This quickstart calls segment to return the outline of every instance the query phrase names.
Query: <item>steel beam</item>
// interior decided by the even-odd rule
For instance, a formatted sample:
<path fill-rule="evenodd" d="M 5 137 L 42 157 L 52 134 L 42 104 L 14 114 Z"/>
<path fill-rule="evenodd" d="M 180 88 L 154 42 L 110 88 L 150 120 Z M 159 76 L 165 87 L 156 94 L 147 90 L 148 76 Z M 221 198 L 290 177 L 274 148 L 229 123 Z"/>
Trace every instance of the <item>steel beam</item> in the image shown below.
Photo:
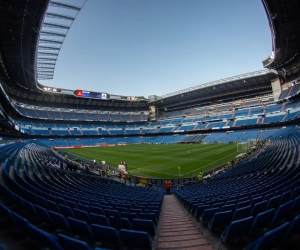
<path fill-rule="evenodd" d="M 49 12 L 47 12 L 46 15 L 46 17 L 52 18 L 56 18 L 61 19 L 73 21 L 75 20 L 75 18 L 70 16 L 60 14 Z"/>
<path fill-rule="evenodd" d="M 77 10 L 75 11 L 80 11 L 81 9 L 81 8 L 76 6 L 63 3 L 56 1 L 50 1 L 49 4 L 49 6 L 56 7 L 64 8 L 68 9 Z"/>
<path fill-rule="evenodd" d="M 55 40 L 45 39 L 39 39 L 39 42 L 42 43 L 57 44 L 61 44 L 64 42 L 62 41 Z"/>
<path fill-rule="evenodd" d="M 64 29 L 70 29 L 70 26 L 59 24 L 47 22 L 44 22 L 43 25 L 45 27 L 53 28 Z"/>
<path fill-rule="evenodd" d="M 38 46 L 38 49 L 45 50 L 58 50 L 59 52 L 60 48 L 54 47 L 42 46 Z"/>
<path fill-rule="evenodd" d="M 45 58 L 41 57 L 40 59 L 38 56 L 37 60 L 40 61 L 56 61 L 56 59 L 50 58 Z"/>
<path fill-rule="evenodd" d="M 38 56 L 58 56 L 58 53 L 52 53 L 42 52 L 38 52 Z"/>
<path fill-rule="evenodd" d="M 41 31 L 40 34 L 43 35 L 52 36 L 65 37 L 66 35 L 66 34 L 54 32 L 46 31 Z"/>

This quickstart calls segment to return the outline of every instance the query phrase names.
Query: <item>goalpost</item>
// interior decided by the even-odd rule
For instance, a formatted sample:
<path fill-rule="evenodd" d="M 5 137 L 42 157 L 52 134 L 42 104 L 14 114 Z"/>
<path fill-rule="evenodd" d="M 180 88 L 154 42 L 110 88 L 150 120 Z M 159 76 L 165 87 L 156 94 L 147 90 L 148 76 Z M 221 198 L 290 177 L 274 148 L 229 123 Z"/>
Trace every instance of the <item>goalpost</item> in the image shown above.
<path fill-rule="evenodd" d="M 237 143 L 237 152 L 246 152 L 250 149 L 251 149 L 256 146 L 257 141 L 255 140 L 257 139 L 251 139 L 253 140 L 249 140 L 245 142 L 241 142 Z"/>

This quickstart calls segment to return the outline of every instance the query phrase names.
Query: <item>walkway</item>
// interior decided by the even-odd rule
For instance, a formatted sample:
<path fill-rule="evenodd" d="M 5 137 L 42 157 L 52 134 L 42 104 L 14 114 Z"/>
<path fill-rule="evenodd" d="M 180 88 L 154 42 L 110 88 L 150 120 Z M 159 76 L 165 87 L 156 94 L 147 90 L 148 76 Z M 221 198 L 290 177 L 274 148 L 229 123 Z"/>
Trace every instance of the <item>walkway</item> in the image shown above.
<path fill-rule="evenodd" d="M 164 200 L 160 222 L 160 230 L 158 236 L 157 250 L 174 249 L 201 250 L 211 250 L 213 249 L 209 242 L 205 238 L 197 228 L 178 201 L 174 195 L 165 195 Z"/>

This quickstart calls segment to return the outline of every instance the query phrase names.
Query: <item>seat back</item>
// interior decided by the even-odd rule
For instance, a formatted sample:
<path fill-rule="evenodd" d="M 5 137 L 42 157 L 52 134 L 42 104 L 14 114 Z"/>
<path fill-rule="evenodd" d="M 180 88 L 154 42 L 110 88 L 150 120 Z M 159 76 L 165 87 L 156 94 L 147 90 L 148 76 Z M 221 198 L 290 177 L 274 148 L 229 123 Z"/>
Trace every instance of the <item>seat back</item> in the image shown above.
<path fill-rule="evenodd" d="M 136 213 L 122 212 L 121 213 L 122 218 L 126 218 L 130 221 L 132 222 L 133 219 L 137 219 L 138 217 Z"/>
<path fill-rule="evenodd" d="M 131 248 L 152 249 L 152 240 L 149 235 L 148 233 L 139 231 L 130 230 L 122 229 L 120 233 L 120 235 L 123 245 L 127 247 Z"/>
<path fill-rule="evenodd" d="M 267 205 L 267 208 L 266 209 L 276 208 L 278 207 L 280 203 L 281 195 L 277 195 L 279 196 L 272 197 L 269 201 Z"/>
<path fill-rule="evenodd" d="M 116 218 L 112 216 L 110 218 L 110 222 L 111 226 L 118 230 L 124 229 L 128 229 L 131 230 L 131 224 L 127 218 Z"/>
<path fill-rule="evenodd" d="M 67 219 L 69 224 L 72 231 L 73 232 L 78 235 L 86 237 L 90 239 L 94 239 L 94 237 L 92 231 L 90 227 L 87 223 L 87 222 L 79 220 L 74 218 L 68 217 Z"/>
<path fill-rule="evenodd" d="M 152 220 L 134 219 L 133 220 L 132 225 L 132 229 L 134 230 L 147 232 L 149 235 L 154 236 L 156 231 L 156 228 Z"/>
<path fill-rule="evenodd" d="M 256 241 L 256 243 L 254 247 L 254 249 L 271 249 L 279 246 L 290 224 L 289 222 L 286 223 L 266 233 L 260 238 Z"/>
<path fill-rule="evenodd" d="M 219 211 L 219 208 L 212 208 L 208 209 L 205 209 L 205 210 L 200 218 L 201 223 L 208 223 L 209 221 L 210 220 L 211 220 L 215 213 Z"/>
<path fill-rule="evenodd" d="M 62 250 L 64 249 L 60 246 L 56 237 L 40 229 L 31 224 L 29 224 L 29 228 L 28 228 L 32 236 L 35 240 L 43 245 L 55 250 Z"/>
<path fill-rule="evenodd" d="M 79 203 L 78 205 L 78 209 L 82 210 L 83 211 L 87 211 L 85 212 L 90 213 L 90 207 L 87 205 Z"/>
<path fill-rule="evenodd" d="M 275 209 L 273 207 L 272 209 L 259 213 L 255 218 L 253 222 L 253 224 L 251 228 L 251 233 L 252 233 L 259 229 L 264 228 L 271 224 L 273 218 L 275 213 Z"/>
<path fill-rule="evenodd" d="M 62 229 L 67 232 L 71 232 L 71 230 L 67 220 L 62 214 L 58 213 L 55 212 L 50 210 L 49 213 L 49 215 L 51 219 L 54 226 L 58 228 Z"/>
<path fill-rule="evenodd" d="M 64 249 L 68 249 L 85 250 L 92 250 L 92 249 L 86 242 L 78 240 L 68 236 L 62 234 L 58 234 L 58 238 L 61 245 Z"/>
<path fill-rule="evenodd" d="M 279 207 L 276 211 L 275 215 L 272 221 L 272 225 L 275 226 L 277 222 L 278 222 L 283 219 L 289 216 L 291 214 L 289 214 L 291 210 L 293 203 L 292 199 L 291 201 L 289 201 L 279 206 Z"/>
<path fill-rule="evenodd" d="M 84 221 L 88 223 L 89 224 L 91 224 L 91 222 L 89 214 L 85 211 L 78 209 L 74 208 L 73 211 L 76 219 Z"/>
<path fill-rule="evenodd" d="M 251 206 L 247 206 L 236 210 L 234 214 L 232 219 L 233 221 L 236 220 L 242 219 L 250 216 L 251 210 Z"/>
<path fill-rule="evenodd" d="M 104 226 L 110 226 L 110 223 L 107 217 L 106 216 L 92 213 L 88 214 L 90 215 L 91 222 L 92 224 L 96 224 Z"/>
<path fill-rule="evenodd" d="M 213 231 L 218 230 L 223 230 L 225 227 L 226 226 L 230 224 L 233 213 L 231 209 L 230 211 L 218 212 L 215 213 L 213 217 L 209 222 L 208 225 L 209 229 Z"/>
<path fill-rule="evenodd" d="M 75 217 L 72 209 L 69 207 L 65 205 L 60 204 L 58 205 L 61 213 L 62 214 L 67 218 L 68 217 Z"/>
<path fill-rule="evenodd" d="M 230 225 L 225 228 L 221 235 L 221 240 L 226 243 L 227 242 L 238 240 L 242 237 L 248 234 L 250 230 L 253 221 L 253 217 L 251 216 L 240 220 L 232 221 Z"/>
<path fill-rule="evenodd" d="M 263 212 L 265 210 L 267 203 L 267 201 L 264 201 L 260 202 L 254 205 L 254 207 L 252 209 L 250 215 L 251 213 L 251 216 L 255 217 L 257 214 Z"/>
<path fill-rule="evenodd" d="M 111 244 L 116 246 L 120 246 L 122 245 L 118 231 L 112 227 L 108 227 L 100 225 L 94 224 L 92 224 L 91 227 L 96 241 L 100 241 L 101 242 Z"/>
<path fill-rule="evenodd" d="M 230 211 L 234 211 L 234 210 L 236 206 L 235 204 L 230 204 L 232 205 L 226 205 L 222 206 L 221 211 L 221 212 Z"/>
<path fill-rule="evenodd" d="M 112 216 L 117 218 L 121 218 L 121 215 L 120 214 L 117 210 L 105 209 L 105 213 L 106 217 L 108 217 Z"/>
<path fill-rule="evenodd" d="M 139 216 L 140 219 L 148 220 L 152 220 L 152 221 L 156 227 L 157 225 L 157 218 L 155 214 L 153 213 L 140 213 Z"/>

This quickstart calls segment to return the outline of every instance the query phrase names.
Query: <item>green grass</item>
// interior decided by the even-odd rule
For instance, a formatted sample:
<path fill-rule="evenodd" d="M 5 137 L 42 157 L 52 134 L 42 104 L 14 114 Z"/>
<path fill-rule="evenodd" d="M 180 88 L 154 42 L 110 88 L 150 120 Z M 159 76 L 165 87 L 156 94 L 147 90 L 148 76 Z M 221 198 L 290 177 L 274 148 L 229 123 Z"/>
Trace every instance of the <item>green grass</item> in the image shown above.
<path fill-rule="evenodd" d="M 126 161 L 128 165 L 128 169 L 132 174 L 145 177 L 164 178 L 188 177 L 197 175 L 200 170 L 207 171 L 215 168 L 225 163 L 229 160 L 234 158 L 238 154 L 236 144 L 208 144 L 204 145 L 196 144 L 189 144 L 185 145 L 181 144 L 174 144 L 166 145 L 162 144 L 154 145 L 143 144 L 143 145 L 118 146 L 112 147 L 97 147 L 91 148 L 65 149 L 65 151 L 85 159 L 90 160 L 96 159 L 98 163 L 103 160 L 109 165 L 116 169 L 121 161 Z M 179 176 L 178 170 L 178 166 L 180 166 L 181 176 Z"/>

